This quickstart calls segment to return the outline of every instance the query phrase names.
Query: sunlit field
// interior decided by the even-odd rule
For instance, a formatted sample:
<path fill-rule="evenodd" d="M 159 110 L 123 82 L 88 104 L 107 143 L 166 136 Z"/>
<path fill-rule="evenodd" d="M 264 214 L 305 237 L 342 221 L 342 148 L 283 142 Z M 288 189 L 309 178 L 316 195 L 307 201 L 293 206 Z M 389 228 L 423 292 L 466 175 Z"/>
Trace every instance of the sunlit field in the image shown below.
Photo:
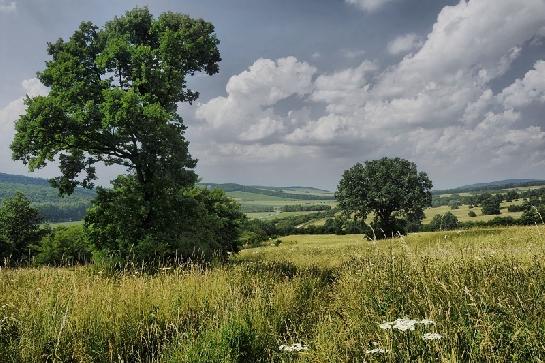
<path fill-rule="evenodd" d="M 438 214 L 443 214 L 450 212 L 456 216 L 460 222 L 477 221 L 489 221 L 498 216 L 499 215 L 483 215 L 480 207 L 475 207 L 470 209 L 470 205 L 462 205 L 456 209 L 452 209 L 448 206 L 444 206 L 429 208 L 425 208 L 425 217 L 423 221 L 424 224 L 430 223 L 434 216 Z M 510 202 L 502 202 L 499 216 L 504 217 L 520 218 L 523 212 L 508 212 L 507 207 L 512 204 L 517 205 L 523 203 L 522 199 Z M 470 217 L 468 214 L 471 209 L 476 213 L 477 217 Z"/>
<path fill-rule="evenodd" d="M 202 268 L 166 269 L 155 275 L 143 275 L 137 268 L 111 276 L 98 267 L 5 269 L 0 272 L 0 362 L 58 361 L 89 362 L 125 361 L 186 362 L 271 362 L 455 361 L 537 361 L 545 359 L 545 227 L 525 227 L 414 234 L 403 238 L 373 242 L 356 235 L 312 235 L 283 237 L 279 245 L 244 250 L 227 264 Z"/>

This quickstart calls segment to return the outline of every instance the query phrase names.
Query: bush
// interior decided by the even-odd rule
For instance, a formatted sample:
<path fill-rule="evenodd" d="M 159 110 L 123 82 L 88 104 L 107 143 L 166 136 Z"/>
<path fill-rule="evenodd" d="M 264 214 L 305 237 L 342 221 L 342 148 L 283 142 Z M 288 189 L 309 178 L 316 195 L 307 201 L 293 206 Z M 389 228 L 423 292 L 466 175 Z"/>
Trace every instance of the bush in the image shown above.
<path fill-rule="evenodd" d="M 97 197 L 89 211 L 85 221 L 86 232 L 89 239 L 102 256 L 109 256 L 113 262 L 124 266 L 127 262 L 144 263 L 151 265 L 178 263 L 190 260 L 209 261 L 215 258 L 226 259 L 228 252 L 238 252 L 239 247 L 240 226 L 244 217 L 238 204 L 219 189 L 210 190 L 198 187 L 182 190 L 175 188 L 166 188 L 157 193 L 157 197 L 147 208 L 143 208 L 142 190 L 132 177 L 120 177 L 115 181 L 113 190 L 98 189 Z M 154 223 L 146 226 L 147 217 L 151 212 Z"/>
<path fill-rule="evenodd" d="M 35 262 L 39 264 L 60 266 L 63 265 L 71 265 L 88 263 L 91 259 L 92 250 L 91 245 L 85 235 L 82 224 L 67 227 L 63 226 L 55 228 L 46 236 L 42 240 L 39 245 L 35 247 L 36 253 Z"/>
<path fill-rule="evenodd" d="M 458 200 L 454 199 L 449 201 L 448 206 L 452 209 L 459 209 L 460 205 L 461 207 L 461 202 Z"/>
<path fill-rule="evenodd" d="M 525 205 L 520 204 L 518 205 L 512 204 L 507 207 L 508 212 L 521 212 L 526 210 L 527 209 Z"/>
<path fill-rule="evenodd" d="M 468 212 L 468 216 L 473 218 L 474 217 L 478 216 L 477 215 L 473 210 L 471 210 Z"/>

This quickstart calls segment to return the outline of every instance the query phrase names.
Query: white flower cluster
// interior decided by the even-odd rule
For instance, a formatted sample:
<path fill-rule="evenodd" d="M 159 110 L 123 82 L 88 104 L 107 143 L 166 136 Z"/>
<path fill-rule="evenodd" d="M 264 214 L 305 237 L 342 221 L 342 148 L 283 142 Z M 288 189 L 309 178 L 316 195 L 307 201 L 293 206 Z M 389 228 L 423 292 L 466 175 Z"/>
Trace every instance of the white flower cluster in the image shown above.
<path fill-rule="evenodd" d="M 367 350 L 366 349 L 366 354 L 381 354 L 388 353 L 389 351 L 382 348 L 373 348 L 375 349 Z"/>
<path fill-rule="evenodd" d="M 435 322 L 429 319 L 418 320 L 405 318 L 401 318 L 391 322 L 384 322 L 378 325 L 381 329 L 388 330 L 394 329 L 405 332 L 409 330 L 414 331 L 417 324 L 422 325 L 426 327 L 430 325 L 435 325 Z M 424 340 L 438 340 L 443 339 L 441 335 L 437 333 L 426 333 L 422 336 Z"/>
<path fill-rule="evenodd" d="M 279 350 L 285 352 L 297 352 L 306 351 L 309 349 L 301 343 L 295 343 L 291 345 L 285 345 L 283 344 L 279 346 Z"/>
<path fill-rule="evenodd" d="M 426 333 L 423 335 L 423 339 L 426 340 L 439 340 L 443 337 L 440 334 L 436 333 Z"/>
<path fill-rule="evenodd" d="M 416 325 L 419 324 L 426 326 L 435 324 L 435 322 L 429 319 L 417 320 L 405 318 L 401 318 L 391 322 L 385 322 L 379 325 L 380 328 L 385 330 L 390 329 L 396 329 L 401 331 L 414 330 Z"/>

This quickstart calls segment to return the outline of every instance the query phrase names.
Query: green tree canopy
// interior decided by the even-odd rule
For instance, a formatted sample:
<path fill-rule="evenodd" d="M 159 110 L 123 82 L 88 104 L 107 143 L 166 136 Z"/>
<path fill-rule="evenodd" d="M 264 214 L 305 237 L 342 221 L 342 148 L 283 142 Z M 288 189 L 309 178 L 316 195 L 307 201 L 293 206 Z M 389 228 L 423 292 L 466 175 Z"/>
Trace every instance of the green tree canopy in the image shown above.
<path fill-rule="evenodd" d="M 459 225 L 459 220 L 454 214 L 450 212 L 446 212 L 443 216 L 439 214 L 435 215 L 430 223 L 430 227 L 434 230 L 451 230 L 457 228 Z"/>
<path fill-rule="evenodd" d="M 500 208 L 502 199 L 501 195 L 493 195 L 486 193 L 486 194 L 482 196 L 481 206 L 482 212 L 485 215 L 497 215 L 501 214 L 501 212 Z"/>
<path fill-rule="evenodd" d="M 54 160 L 59 160 L 61 175 L 51 181 L 62 194 L 71 194 L 76 186 L 92 187 L 97 163 L 126 167 L 129 174 L 120 176 L 113 182 L 113 189 L 98 188 L 96 198 L 87 217 L 85 226 L 91 242 L 99 249 L 117 257 L 134 257 L 139 260 L 162 259 L 205 254 L 209 257 L 218 250 L 221 254 L 237 250 L 239 214 L 237 205 L 215 194 L 189 192 L 197 180 L 195 172 L 196 160 L 191 157 L 184 134 L 186 128 L 177 111 L 180 103 L 193 103 L 199 94 L 187 87 L 187 78 L 198 72 L 212 75 L 218 72 L 220 56 L 213 24 L 181 14 L 167 12 L 155 18 L 146 8 L 136 8 L 100 27 L 84 21 L 67 41 L 61 39 L 48 45 L 50 59 L 38 77 L 50 90 L 48 95 L 26 99 L 26 113 L 16 123 L 16 134 L 11 146 L 14 159 L 22 160 L 32 171 Z M 224 209 L 235 209 L 227 213 Z"/>
<path fill-rule="evenodd" d="M 351 168 L 345 171 L 338 186 L 336 194 L 340 209 L 346 214 L 358 219 L 365 220 L 370 213 L 374 214 L 374 227 L 379 230 L 377 236 L 390 236 L 398 232 L 404 232 L 407 222 L 421 221 L 424 216 L 423 209 L 431 204 L 432 197 L 431 193 L 432 183 L 425 172 L 418 172 L 415 163 L 399 158 L 383 158 L 378 160 L 368 161 L 364 164 L 358 163 Z"/>
<path fill-rule="evenodd" d="M 94 165 L 99 162 L 121 165 L 132 171 L 144 190 L 146 201 L 154 198 L 154 184 L 167 182 L 185 185 L 192 184 L 197 178 L 192 170 L 197 162 L 188 154 L 188 143 L 184 137 L 185 126 L 177 112 L 177 104 L 197 100 L 198 93 L 187 88 L 187 76 L 201 71 L 210 75 L 218 73 L 218 63 L 221 59 L 217 46 L 219 42 L 210 23 L 175 13 L 164 13 L 155 19 L 146 8 L 136 8 L 100 27 L 84 21 L 67 41 L 61 39 L 48 45 L 48 52 L 52 59 L 46 62 L 46 68 L 37 74 L 40 81 L 50 88 L 49 95 L 26 99 L 26 113 L 16 122 L 16 134 L 11 146 L 14 159 L 22 160 L 33 171 L 58 158 L 62 175 L 52 180 L 61 193 L 71 193 L 78 184 L 89 188 L 96 177 Z"/>
<path fill-rule="evenodd" d="M 21 193 L 16 193 L 13 197 L 4 200 L 0 207 L 0 266 L 7 259 L 14 262 L 20 262 L 26 258 L 30 253 L 31 247 L 39 242 L 48 230 L 41 227 L 41 218 L 37 210 L 31 206 L 30 201 Z"/>

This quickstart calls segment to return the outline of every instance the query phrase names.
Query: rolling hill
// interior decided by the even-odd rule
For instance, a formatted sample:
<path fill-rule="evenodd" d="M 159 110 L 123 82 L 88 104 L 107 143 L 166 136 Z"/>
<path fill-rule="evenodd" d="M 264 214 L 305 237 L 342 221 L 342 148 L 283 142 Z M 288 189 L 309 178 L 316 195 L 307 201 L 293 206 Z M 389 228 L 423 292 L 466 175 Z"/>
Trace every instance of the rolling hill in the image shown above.
<path fill-rule="evenodd" d="M 272 186 L 246 185 L 234 183 L 205 183 L 200 186 L 220 189 L 240 203 L 244 212 L 251 218 L 273 219 L 283 216 L 309 213 L 313 210 L 323 210 L 324 205 L 333 207 L 335 203 L 334 193 L 329 191 L 313 187 L 299 186 L 284 186 L 280 187 Z M 40 211 L 47 222 L 60 222 L 80 220 L 85 216 L 86 211 L 95 195 L 95 191 L 78 188 L 72 196 L 59 197 L 57 190 L 51 187 L 46 179 L 0 173 L 0 201 L 19 192 L 24 193 Z M 466 193 L 478 193 L 488 191 L 500 191 L 510 188 L 517 188 L 545 186 L 545 180 L 529 179 L 508 179 L 484 183 L 478 183 L 445 190 L 433 190 L 434 199 L 443 194 Z"/>
<path fill-rule="evenodd" d="M 432 193 L 436 195 L 441 194 L 449 194 L 460 193 L 475 192 L 494 191 L 506 189 L 523 187 L 540 186 L 545 186 L 545 180 L 533 179 L 504 179 L 506 180 L 495 181 L 483 183 L 478 183 L 467 185 L 462 186 L 450 189 L 440 190 L 434 190 Z"/>

